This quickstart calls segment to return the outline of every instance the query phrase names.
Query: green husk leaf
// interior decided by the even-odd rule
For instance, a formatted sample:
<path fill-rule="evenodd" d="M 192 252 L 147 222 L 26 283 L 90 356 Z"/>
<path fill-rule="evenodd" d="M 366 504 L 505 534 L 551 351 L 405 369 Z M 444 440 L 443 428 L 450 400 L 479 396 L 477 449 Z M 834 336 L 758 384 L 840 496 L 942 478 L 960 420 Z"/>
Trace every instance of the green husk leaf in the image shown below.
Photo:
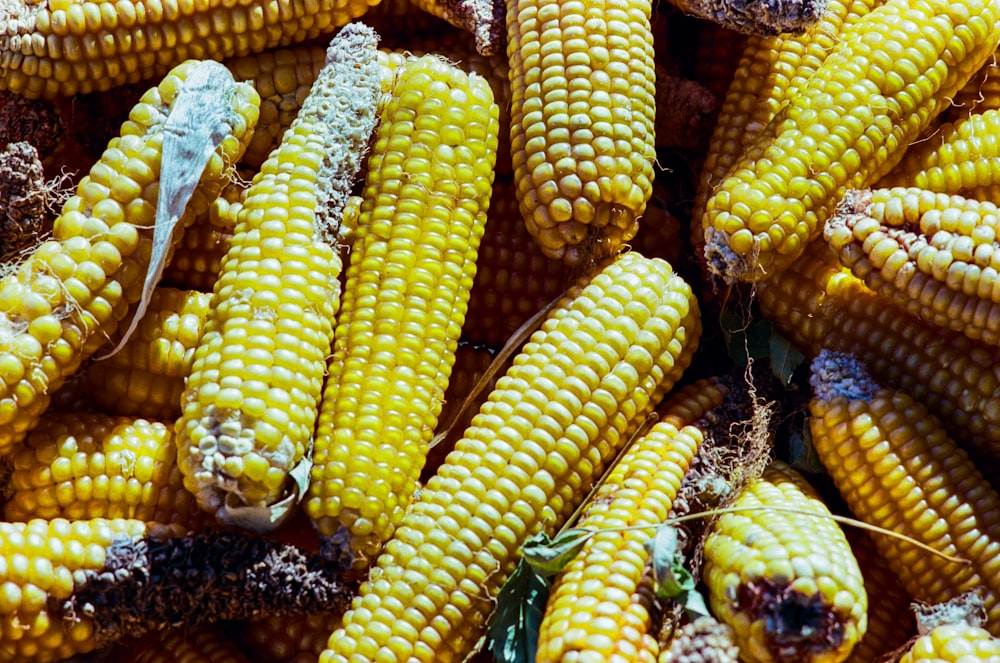
<path fill-rule="evenodd" d="M 790 385 L 794 371 L 806 360 L 804 354 L 794 347 L 788 339 L 783 336 L 772 327 L 770 333 L 768 342 L 769 346 L 770 364 L 772 373 L 786 388 Z"/>
<path fill-rule="evenodd" d="M 557 534 L 551 541 L 545 533 L 540 533 L 527 540 L 521 547 L 522 559 L 538 573 L 545 576 L 555 575 L 562 571 L 566 566 L 580 551 L 593 532 L 589 530 L 577 528 L 571 528 Z"/>
<path fill-rule="evenodd" d="M 549 593 L 549 580 L 539 573 L 522 556 L 514 571 L 500 589 L 495 610 L 491 615 L 486 636 L 486 647 L 497 663 L 535 663 L 539 631 Z"/>
<path fill-rule="evenodd" d="M 683 566 L 683 559 L 679 549 L 679 538 L 676 528 L 671 525 L 665 524 L 658 527 L 654 537 L 646 542 L 645 546 L 650 555 L 655 583 L 655 590 L 657 597 L 674 599 L 694 587 L 694 581 L 691 575 Z"/>
<path fill-rule="evenodd" d="M 683 596 L 678 600 L 680 600 L 687 615 L 688 619 L 692 621 L 698 617 L 712 617 L 701 593 L 693 589 L 683 592 Z"/>

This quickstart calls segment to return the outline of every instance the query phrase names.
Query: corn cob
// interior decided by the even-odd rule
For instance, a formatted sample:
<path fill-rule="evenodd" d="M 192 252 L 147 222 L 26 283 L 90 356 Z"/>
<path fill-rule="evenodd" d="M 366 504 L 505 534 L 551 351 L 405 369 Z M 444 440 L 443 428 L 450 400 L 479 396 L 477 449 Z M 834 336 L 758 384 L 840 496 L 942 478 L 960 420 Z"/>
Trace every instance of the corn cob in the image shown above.
<path fill-rule="evenodd" d="M 703 85 L 719 99 L 725 98 L 728 88 L 736 81 L 735 74 L 749 38 L 744 34 L 711 23 L 702 25 L 698 38 L 697 51 L 695 57 L 695 79 Z M 828 5 L 827 13 L 832 11 Z"/>
<path fill-rule="evenodd" d="M 220 231 L 208 223 L 196 221 L 186 232 L 175 248 L 175 257 L 164 271 L 160 284 L 184 290 L 194 290 L 202 292 L 211 292 L 221 270 L 222 259 L 229 250 L 231 235 Z"/>
<path fill-rule="evenodd" d="M 175 462 L 176 450 L 171 429 L 163 423 L 141 419 L 86 413 L 47 414 L 10 459 L 13 465 L 10 481 L 11 495 L 2 512 L 8 521 L 26 521 L 36 518 L 53 519 L 127 518 L 169 524 L 177 523 L 188 529 L 198 529 L 208 525 L 192 497 L 183 487 L 182 478 Z"/>
<path fill-rule="evenodd" d="M 572 281 L 572 270 L 560 262 L 548 259 L 529 234 L 519 213 L 512 183 L 508 180 L 497 180 L 487 218 L 487 231 L 484 235 L 477 260 L 477 270 L 470 296 L 466 321 L 462 329 L 462 340 L 499 347 L 534 314 L 560 295 Z"/>
<path fill-rule="evenodd" d="M 747 2 L 739 0 L 670 0 L 670 3 L 685 13 L 714 22 L 726 28 L 745 34 L 771 36 L 785 33 L 800 34 L 814 27 L 827 10 L 827 2 L 823 0 L 804 0 L 786 3 L 756 2 Z"/>
<path fill-rule="evenodd" d="M 747 40 L 721 107 L 701 171 L 692 212 L 692 242 L 698 259 L 703 260 L 705 237 L 702 221 L 709 199 L 751 145 L 755 142 L 778 112 L 812 77 L 833 47 L 870 11 L 881 4 L 881 0 L 830 0 L 826 10 L 815 28 L 800 36 L 779 35 L 771 37 L 751 36 Z"/>
<path fill-rule="evenodd" d="M 827 222 L 824 235 L 831 247 L 838 253 L 841 263 L 883 298 L 925 320 L 995 346 L 1000 344 L 1000 252 L 994 259 L 996 236 L 1000 230 L 1000 211 L 995 204 L 911 188 L 847 191 L 834 217 Z"/>
<path fill-rule="evenodd" d="M 0 5 L 0 90 L 9 90 L 30 98 L 66 96 L 133 83 L 163 75 L 169 68 L 189 58 L 214 59 L 241 56 L 310 39 L 330 32 L 363 14 L 375 0 L 322 0 L 317 3 L 250 1 L 235 6 L 218 0 L 201 3 L 187 3 L 170 0 L 156 5 L 129 0 L 112 4 L 107 2 L 55 0 L 42 5 L 27 5 L 11 0 Z"/>
<path fill-rule="evenodd" d="M 317 663 L 331 633 L 339 624 L 339 614 L 331 611 L 300 615 L 276 616 L 249 620 L 240 627 L 236 638 L 237 642 L 248 651 L 253 651 L 255 663 Z"/>
<path fill-rule="evenodd" d="M 413 4 L 429 14 L 436 16 L 474 36 L 475 49 L 481 54 L 487 56 L 495 54 L 503 44 L 504 32 L 504 3 L 494 2 L 490 0 L 410 0 Z"/>
<path fill-rule="evenodd" d="M 306 457 L 306 449 L 313 432 L 339 295 L 340 258 L 328 241 L 333 238 L 340 211 L 373 125 L 380 73 L 375 57 L 376 34 L 362 24 L 351 24 L 330 43 L 326 64 L 299 114 L 248 190 L 212 299 L 211 309 L 182 398 L 183 413 L 176 425 L 179 464 L 188 489 L 197 495 L 200 506 L 223 522 L 232 522 L 243 506 L 264 510 L 244 525 L 264 532 L 279 524 L 271 509 L 288 491 L 288 473 Z"/>
<path fill-rule="evenodd" d="M 667 647 L 662 648 L 657 663 L 739 663 L 739 651 L 732 640 L 732 628 L 719 622 L 713 618 L 702 616 L 682 627 Z"/>
<path fill-rule="evenodd" d="M 879 188 L 916 187 L 936 192 L 986 200 L 1000 200 L 1000 114 L 1000 110 L 993 109 L 970 115 L 953 123 L 943 124 L 933 136 L 909 148 L 902 160 L 883 178 L 875 185 Z"/>
<path fill-rule="evenodd" d="M 703 439 L 702 431 L 692 424 L 710 410 L 721 404 L 727 390 L 719 381 L 710 379 L 697 382 L 679 391 L 664 405 L 662 417 L 643 437 L 633 443 L 602 482 L 577 526 L 598 531 L 555 579 L 539 630 L 537 662 L 558 661 L 656 662 L 660 649 L 650 630 L 654 588 L 643 579 L 649 556 L 644 544 L 655 535 L 655 528 L 667 518 L 682 480 Z M 607 528 L 631 528 L 627 531 L 612 531 Z"/>
<path fill-rule="evenodd" d="M 145 649 L 135 658 L 134 663 L 250 663 L 250 659 L 243 655 L 235 645 L 218 628 L 201 626 L 192 628 L 178 627 L 168 629 L 158 634 L 149 647 Z"/>
<path fill-rule="evenodd" d="M 997 52 L 989 59 L 977 73 L 955 95 L 948 115 L 949 121 L 956 122 L 976 114 L 984 113 L 990 110 L 1000 110 L 1000 67 L 997 60 Z"/>
<path fill-rule="evenodd" d="M 116 330 L 118 322 L 142 296 L 143 279 L 150 262 L 164 126 L 171 106 L 184 88 L 184 81 L 195 67 L 219 66 L 212 63 L 189 62 L 175 68 L 160 84 L 147 92 L 101 158 L 65 205 L 53 228 L 52 238 L 39 246 L 14 272 L 0 282 L 0 455 L 25 435 L 48 404 L 49 395 Z M 208 164 L 179 224 L 183 228 L 216 197 L 226 179 L 226 165 L 237 160 L 256 120 L 257 95 L 248 85 L 237 85 L 227 112 L 228 135 Z"/>
<path fill-rule="evenodd" d="M 845 537 L 836 522 L 828 518 L 829 511 L 817 493 L 795 470 L 777 461 L 743 490 L 732 506 L 755 510 L 722 514 L 714 523 L 705 542 L 705 561 L 702 574 L 708 588 L 710 607 L 719 620 L 732 626 L 742 660 L 754 663 L 775 661 L 828 662 L 843 661 L 866 631 L 868 601 L 861 572 Z M 816 515 L 771 510 L 770 507 L 786 507 Z"/>
<path fill-rule="evenodd" d="M 757 285 L 757 293 L 762 312 L 796 345 L 812 356 L 825 347 L 855 354 L 868 365 L 876 379 L 892 384 L 928 405 L 944 421 L 955 436 L 986 455 L 1000 456 L 1000 351 L 971 341 L 961 334 L 934 327 L 886 302 L 865 287 L 863 283 L 841 267 L 824 242 L 816 242 L 787 270 Z"/>
<path fill-rule="evenodd" d="M 709 268 L 727 281 L 764 279 L 787 267 L 804 249 L 805 244 L 821 231 L 820 225 L 846 188 L 868 186 L 894 167 L 906 148 L 993 53 L 1000 41 L 1000 9 L 990 0 L 955 2 L 948 0 L 890 0 L 861 18 L 850 35 L 837 45 L 798 95 L 774 117 L 769 127 L 709 199 L 703 219 Z"/>
<path fill-rule="evenodd" d="M 508 53 L 512 94 L 511 147 L 518 203 L 529 231 L 548 256 L 576 265 L 591 256 L 612 255 L 637 232 L 639 218 L 652 192 L 654 148 L 655 82 L 649 0 L 614 0 L 610 2 L 575 0 L 541 3 L 530 0 L 509 2 L 507 13 Z"/>
<path fill-rule="evenodd" d="M 77 576 L 85 571 L 99 572 L 104 568 L 110 546 L 149 535 L 180 534 L 178 529 L 146 524 L 141 521 L 124 519 L 71 521 L 62 518 L 49 521 L 37 519 L 26 523 L 0 523 L 0 661 L 14 663 L 44 663 L 91 651 L 99 646 L 96 621 L 87 614 L 66 612 L 63 603 L 78 589 Z"/>
<path fill-rule="evenodd" d="M 114 356 L 87 364 L 86 381 L 90 387 L 95 404 L 108 414 L 137 416 L 154 419 L 175 420 L 181 411 L 181 396 L 194 359 L 195 348 L 203 334 L 210 307 L 211 295 L 195 291 L 183 291 L 167 287 L 158 287 L 153 292 L 148 309 L 133 334 Z M 109 344 L 118 345 L 120 334 L 111 336 Z"/>
<path fill-rule="evenodd" d="M 441 407 L 465 313 L 492 188 L 498 111 L 485 78 L 466 74 L 437 56 L 424 56 L 405 63 L 383 114 L 370 161 L 359 218 L 315 440 L 315 461 L 306 509 L 322 537 L 346 535 L 355 563 L 361 566 L 391 535 L 413 493 Z"/>
<path fill-rule="evenodd" d="M 1000 660 L 1000 639 L 995 638 L 985 629 L 965 624 L 946 624 L 935 628 L 929 633 L 918 638 L 899 660 L 899 663 L 960 663 L 993 662 Z"/>
<path fill-rule="evenodd" d="M 930 554 L 896 538 L 877 534 L 874 542 L 909 594 L 917 600 L 937 603 L 974 589 L 982 590 L 988 621 L 986 628 L 995 634 L 1000 630 L 1000 498 L 969 458 L 948 436 L 940 421 L 905 393 L 878 387 L 862 364 L 851 355 L 826 351 L 813 359 L 811 382 L 813 394 L 809 404 L 812 444 L 854 516 L 868 523 L 911 537 L 943 553 L 969 560 L 964 565 Z"/>
<path fill-rule="evenodd" d="M 482 632 L 493 598 L 514 566 L 517 548 L 531 535 L 543 529 L 551 534 L 564 523 L 605 465 L 689 363 L 700 333 L 700 319 L 690 289 L 663 261 L 626 253 L 588 281 L 579 281 L 522 350 L 435 476 L 427 482 L 371 571 L 338 630 L 332 633 L 321 661 L 462 661 Z"/>

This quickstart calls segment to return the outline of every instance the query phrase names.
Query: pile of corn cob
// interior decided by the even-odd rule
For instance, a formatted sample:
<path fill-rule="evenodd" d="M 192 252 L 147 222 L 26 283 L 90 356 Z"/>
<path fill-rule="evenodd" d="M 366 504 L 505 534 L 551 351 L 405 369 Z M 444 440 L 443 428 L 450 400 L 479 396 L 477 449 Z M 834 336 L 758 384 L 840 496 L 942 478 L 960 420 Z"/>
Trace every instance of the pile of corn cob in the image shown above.
<path fill-rule="evenodd" d="M 1000 239 L 1000 2 L 996 0 L 828 0 L 789 2 L 594 0 L 338 0 L 223 3 L 164 0 L 0 0 L 0 563 L 0 661 L 549 661 L 736 662 L 1000 661 L 1000 496 L 989 482 L 1000 448 Z M 913 618 L 912 602 L 943 605 L 933 620 Z M 73 194 L 60 194 L 54 175 L 69 171 Z"/>

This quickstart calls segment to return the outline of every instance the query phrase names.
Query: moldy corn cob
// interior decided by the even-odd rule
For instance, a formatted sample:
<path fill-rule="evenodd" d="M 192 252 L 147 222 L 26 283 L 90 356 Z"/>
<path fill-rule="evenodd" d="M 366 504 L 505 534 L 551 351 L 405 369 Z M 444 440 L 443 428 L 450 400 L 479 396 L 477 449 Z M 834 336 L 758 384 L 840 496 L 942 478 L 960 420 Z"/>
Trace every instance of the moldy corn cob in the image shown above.
<path fill-rule="evenodd" d="M 476 269 L 477 252 L 484 230 L 492 188 L 497 138 L 497 108 L 485 78 L 466 73 L 437 56 L 429 55 L 404 62 L 382 115 L 371 154 L 341 308 L 315 438 L 315 461 L 305 509 L 322 537 L 335 537 L 335 546 L 358 567 L 365 564 L 392 534 L 413 494 L 442 405 Z"/>
<path fill-rule="evenodd" d="M 891 169 L 906 148 L 994 52 L 1000 40 L 1000 10 L 992 0 L 891 0 L 862 17 L 848 36 L 838 43 L 800 93 L 773 119 L 768 128 L 709 199 L 703 221 L 706 242 L 705 255 L 711 269 L 727 281 L 764 279 L 785 268 L 804 251 L 804 245 L 821 231 L 820 225 L 846 188 L 868 186 Z"/>
<path fill-rule="evenodd" d="M 240 56 L 311 39 L 330 32 L 363 14 L 376 0 L 321 0 L 310 2 L 252 0 L 235 4 L 214 0 L 196 3 L 165 0 L 156 3 L 131 0 L 112 2 L 85 0 L 51 0 L 34 5 L 12 0 L 0 2 L 0 88 L 30 97 L 57 97 L 110 88 L 163 75 L 169 68 L 189 58 L 216 59 Z"/>
<path fill-rule="evenodd" d="M 814 448 L 854 516 L 868 523 L 913 538 L 939 551 L 968 561 L 962 564 L 931 554 L 896 538 L 874 533 L 876 546 L 912 598 L 936 604 L 970 590 L 982 590 L 990 633 L 1000 631 L 1000 498 L 964 451 L 955 444 L 937 418 L 903 392 L 880 388 L 869 375 L 864 365 L 849 354 L 823 351 L 812 362 L 809 426 Z"/>
<path fill-rule="evenodd" d="M 1000 251 L 995 240 L 1000 229 L 1000 209 L 991 203 L 912 188 L 847 191 L 833 218 L 825 224 L 824 237 L 838 254 L 842 264 L 880 296 L 916 316 L 995 346 L 1000 345 Z"/>
<path fill-rule="evenodd" d="M 113 140 L 64 206 L 53 227 L 52 238 L 39 246 L 14 272 L 0 280 L 0 454 L 4 453 L 32 427 L 55 389 L 116 330 L 118 323 L 142 296 L 143 280 L 150 263 L 165 123 L 176 99 L 185 94 L 185 81 L 196 68 L 222 68 L 217 63 L 192 61 L 178 66 L 145 95 L 122 126 L 120 137 Z M 258 96 L 249 85 L 236 84 L 225 113 L 228 133 L 219 150 L 211 157 L 175 233 L 175 237 L 215 198 L 228 179 L 227 166 L 237 161 L 257 119 Z"/>
<path fill-rule="evenodd" d="M 241 517 L 241 525 L 265 532 L 277 525 L 279 517 L 272 507 L 287 496 L 289 472 L 305 458 L 314 428 L 339 295 L 340 258 L 331 243 L 362 153 L 374 124 L 380 74 L 375 56 L 377 35 L 361 23 L 345 27 L 330 44 L 326 63 L 301 111 L 248 190 L 213 294 L 211 308 L 181 400 L 183 413 L 176 423 L 178 461 L 188 489 L 197 496 L 201 507 L 225 523 Z"/>
<path fill-rule="evenodd" d="M 511 88 L 511 146 L 517 199 L 528 229 L 548 256 L 575 265 L 589 258 L 611 255 L 637 232 L 638 221 L 652 192 L 654 149 L 655 77 L 649 0 L 563 0 L 547 2 L 511 0 L 506 11 Z"/>
<path fill-rule="evenodd" d="M 434 661 L 442 663 L 464 660 L 482 633 L 496 595 L 515 563 L 518 549 L 530 535 L 543 530 L 551 534 L 567 519 L 607 463 L 689 364 L 700 333 L 700 320 L 691 290 L 664 261 L 644 258 L 633 252 L 623 255 L 590 279 L 578 282 L 526 344 L 436 474 L 426 484 L 379 557 L 338 630 L 332 634 L 321 661 Z"/>
<path fill-rule="evenodd" d="M 650 554 L 644 546 L 667 517 L 682 480 L 703 439 L 702 430 L 691 424 L 721 403 L 728 390 L 717 380 L 705 379 L 683 388 L 658 410 L 662 418 L 628 449 L 603 481 L 575 527 L 598 530 L 554 581 L 539 629 L 537 662 L 597 660 L 620 663 L 656 663 L 660 647 L 650 631 L 653 608 L 653 588 L 645 573 Z M 611 531 L 616 528 L 631 528 L 627 531 Z"/>

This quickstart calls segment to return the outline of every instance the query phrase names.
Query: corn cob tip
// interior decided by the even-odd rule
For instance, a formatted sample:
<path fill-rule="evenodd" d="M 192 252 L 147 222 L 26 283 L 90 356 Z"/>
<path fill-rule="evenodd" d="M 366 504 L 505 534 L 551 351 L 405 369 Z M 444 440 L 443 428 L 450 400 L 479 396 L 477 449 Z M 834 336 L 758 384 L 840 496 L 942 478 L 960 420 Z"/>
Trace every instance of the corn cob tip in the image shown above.
<path fill-rule="evenodd" d="M 974 627 L 985 627 L 988 618 L 985 599 L 982 589 L 978 588 L 971 591 L 963 593 L 949 600 L 934 604 L 926 604 L 918 602 L 912 602 L 911 608 L 915 614 L 919 635 L 926 635 L 932 632 L 936 627 L 952 624 L 964 624 Z"/>
<path fill-rule="evenodd" d="M 868 189 L 861 190 L 849 189 L 844 193 L 833 214 L 824 226 L 823 235 L 825 241 L 835 250 L 839 250 L 851 242 L 854 238 L 853 227 L 856 221 L 860 217 L 866 216 L 872 201 L 872 191 Z"/>
<path fill-rule="evenodd" d="M 711 617 L 700 617 L 680 628 L 679 632 L 662 651 L 657 663 L 739 663 L 739 651 L 733 641 L 733 629 Z"/>
<path fill-rule="evenodd" d="M 474 37 L 476 51 L 483 56 L 492 55 L 504 46 L 506 34 L 506 6 L 504 2 L 489 0 L 416 0 L 415 3 L 431 13 L 440 17 L 457 27 L 464 29 Z"/>
<path fill-rule="evenodd" d="M 828 0 L 771 0 L 751 2 L 736 0 L 671 0 L 683 10 L 716 23 L 722 26 L 743 34 L 767 37 L 783 34 L 797 35 L 802 34 L 820 20 L 827 8 Z"/>
<path fill-rule="evenodd" d="M 865 364 L 852 354 L 824 349 L 812 360 L 810 382 L 814 396 L 823 400 L 831 400 L 836 397 L 843 396 L 850 400 L 859 400 L 870 401 L 880 387 L 871 376 Z"/>
<path fill-rule="evenodd" d="M 746 230 L 740 230 L 734 236 L 710 226 L 705 231 L 704 257 L 710 274 L 721 278 L 728 285 L 740 280 L 753 280 L 754 275 L 763 271 L 757 260 L 760 253 L 759 240 Z M 734 249 L 734 241 L 745 244 L 744 250 L 738 251 Z"/>

